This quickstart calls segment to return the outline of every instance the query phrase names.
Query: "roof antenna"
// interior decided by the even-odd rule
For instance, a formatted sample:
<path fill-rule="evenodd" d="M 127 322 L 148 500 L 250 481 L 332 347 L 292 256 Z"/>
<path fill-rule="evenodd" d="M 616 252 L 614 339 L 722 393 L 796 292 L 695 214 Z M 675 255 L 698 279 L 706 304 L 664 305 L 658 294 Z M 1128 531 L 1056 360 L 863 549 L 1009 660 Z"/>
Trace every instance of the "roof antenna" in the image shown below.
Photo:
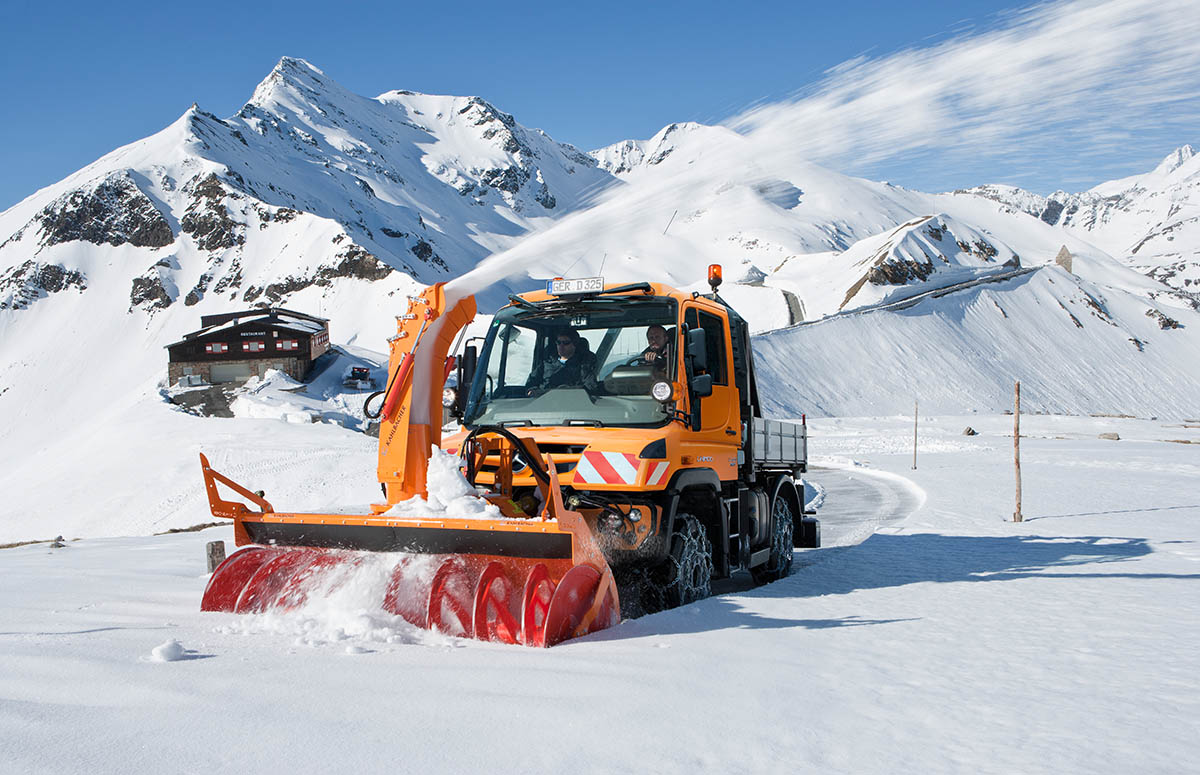
<path fill-rule="evenodd" d="M 607 252 L 605 252 L 602 258 L 602 262 L 597 273 L 602 275 L 604 263 L 605 263 L 607 255 Z"/>

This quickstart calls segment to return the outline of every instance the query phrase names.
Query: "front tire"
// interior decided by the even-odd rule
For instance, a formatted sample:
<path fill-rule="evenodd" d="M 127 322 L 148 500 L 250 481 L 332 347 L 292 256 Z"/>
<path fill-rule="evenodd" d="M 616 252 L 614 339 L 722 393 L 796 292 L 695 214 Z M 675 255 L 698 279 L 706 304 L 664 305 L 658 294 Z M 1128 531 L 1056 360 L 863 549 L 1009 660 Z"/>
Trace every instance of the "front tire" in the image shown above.
<path fill-rule="evenodd" d="M 751 569 L 752 578 L 756 584 L 766 584 L 786 577 L 791 571 L 793 560 L 793 537 L 795 526 L 795 519 L 791 505 L 783 494 L 779 492 L 776 496 L 772 511 L 773 528 L 772 533 L 770 558 L 764 565 Z"/>
<path fill-rule="evenodd" d="M 706 532 L 697 518 L 685 514 L 678 517 L 679 524 L 672 538 L 670 553 L 664 565 L 666 573 L 665 601 L 668 607 L 675 607 L 696 601 L 710 596 L 713 571 L 712 547 Z"/>

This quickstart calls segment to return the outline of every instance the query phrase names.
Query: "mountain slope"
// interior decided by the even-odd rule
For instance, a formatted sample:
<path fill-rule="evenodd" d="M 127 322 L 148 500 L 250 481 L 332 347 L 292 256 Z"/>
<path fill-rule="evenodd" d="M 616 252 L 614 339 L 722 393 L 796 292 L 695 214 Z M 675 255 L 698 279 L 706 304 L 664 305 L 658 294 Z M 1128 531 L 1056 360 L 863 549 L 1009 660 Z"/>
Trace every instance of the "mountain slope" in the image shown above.
<path fill-rule="evenodd" d="M 1200 417 L 1200 397 L 1193 388 L 1200 376 L 1200 315 L 1190 308 L 1161 310 L 1137 294 L 1088 281 L 1055 265 L 1017 277 L 978 285 L 941 296 L 930 294 L 911 305 L 891 311 L 863 310 L 765 334 L 755 340 L 756 362 L 766 408 L 785 417 L 805 412 L 820 416 L 909 414 L 916 399 L 923 413 L 1001 412 L 1012 405 L 1013 381 L 1022 381 L 1022 408 L 1032 413 L 1158 416 L 1179 420 Z"/>
<path fill-rule="evenodd" d="M 1151 172 L 1101 184 L 1085 192 L 1071 194 L 1061 191 L 1042 197 L 1014 187 L 990 185 L 956 192 L 995 200 L 1014 210 L 1028 213 L 1090 241 L 1134 268 L 1200 301 L 1200 158 L 1189 144 L 1172 152 Z"/>

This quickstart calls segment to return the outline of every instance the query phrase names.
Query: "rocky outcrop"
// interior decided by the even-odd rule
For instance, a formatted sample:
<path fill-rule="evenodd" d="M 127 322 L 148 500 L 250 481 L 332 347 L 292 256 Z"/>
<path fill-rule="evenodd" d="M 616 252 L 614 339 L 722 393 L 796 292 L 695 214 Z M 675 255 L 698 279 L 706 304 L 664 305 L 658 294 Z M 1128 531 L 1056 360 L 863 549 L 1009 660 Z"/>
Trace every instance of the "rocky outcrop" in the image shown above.
<path fill-rule="evenodd" d="M 190 235 L 201 250 L 212 251 L 234 247 L 244 243 L 243 227 L 232 219 L 223 201 L 229 193 L 214 172 L 205 177 L 193 179 L 184 189 L 193 198 L 180 222 L 181 231 Z"/>
<path fill-rule="evenodd" d="M 176 295 L 174 283 L 170 279 L 170 271 L 179 268 L 174 258 L 160 260 L 132 282 L 129 312 L 140 307 L 151 313 L 169 306 L 174 300 Z"/>
<path fill-rule="evenodd" d="M 0 276 L 0 309 L 25 309 L 36 300 L 73 288 L 80 292 L 87 290 L 86 277 L 76 270 L 69 270 L 59 264 L 46 264 L 28 260 L 22 264 L 10 268 Z"/>
<path fill-rule="evenodd" d="M 352 244 L 336 255 L 334 264 L 320 266 L 311 277 L 290 276 L 261 288 L 254 286 L 249 287 L 243 295 L 242 300 L 248 303 L 255 303 L 262 295 L 272 304 L 278 304 L 292 294 L 312 286 L 325 287 L 330 286 L 334 280 L 342 278 L 352 278 L 370 281 L 377 281 L 388 277 L 394 270 L 373 254 L 357 245 Z"/>
<path fill-rule="evenodd" d="M 162 247 L 173 243 L 174 236 L 166 219 L 146 195 L 141 192 L 127 173 L 122 171 L 113 173 L 85 188 L 81 188 L 64 195 L 45 207 L 34 219 L 40 223 L 43 247 L 74 241 L 83 241 L 98 245 L 118 246 L 128 244 L 138 247 Z"/>
<path fill-rule="evenodd" d="M 1145 314 L 1156 322 L 1162 330 L 1178 329 L 1184 327 L 1178 321 L 1168 316 L 1156 309 L 1151 308 L 1147 310 Z"/>
<path fill-rule="evenodd" d="M 448 267 L 444 261 L 436 252 L 431 244 L 424 239 L 420 239 L 410 248 L 413 255 L 423 262 L 430 263 L 439 267 L 443 270 L 448 271 Z"/>

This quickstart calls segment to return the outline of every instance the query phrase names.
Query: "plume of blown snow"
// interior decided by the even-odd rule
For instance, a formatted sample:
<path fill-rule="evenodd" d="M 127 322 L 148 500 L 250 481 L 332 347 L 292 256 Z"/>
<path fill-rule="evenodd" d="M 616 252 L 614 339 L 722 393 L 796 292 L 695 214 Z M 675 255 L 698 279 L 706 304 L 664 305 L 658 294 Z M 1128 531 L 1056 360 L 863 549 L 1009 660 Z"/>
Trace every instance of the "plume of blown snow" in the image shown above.
<path fill-rule="evenodd" d="M 1102 175 L 1111 152 L 1155 137 L 1175 145 L 1179 134 L 1194 132 L 1200 112 L 1200 15 L 1194 0 L 1105 0 L 1073 0 L 1032 6 L 1012 14 L 998 28 L 957 37 L 927 48 L 913 48 L 880 58 L 858 58 L 831 69 L 823 80 L 789 100 L 757 107 L 731 120 L 728 125 L 750 136 L 765 153 L 786 153 L 856 174 L 878 173 L 883 163 L 903 157 L 907 166 L 952 165 L 966 174 L 979 158 L 1003 159 L 1017 177 L 1052 159 L 1058 175 L 1078 179 Z"/>

